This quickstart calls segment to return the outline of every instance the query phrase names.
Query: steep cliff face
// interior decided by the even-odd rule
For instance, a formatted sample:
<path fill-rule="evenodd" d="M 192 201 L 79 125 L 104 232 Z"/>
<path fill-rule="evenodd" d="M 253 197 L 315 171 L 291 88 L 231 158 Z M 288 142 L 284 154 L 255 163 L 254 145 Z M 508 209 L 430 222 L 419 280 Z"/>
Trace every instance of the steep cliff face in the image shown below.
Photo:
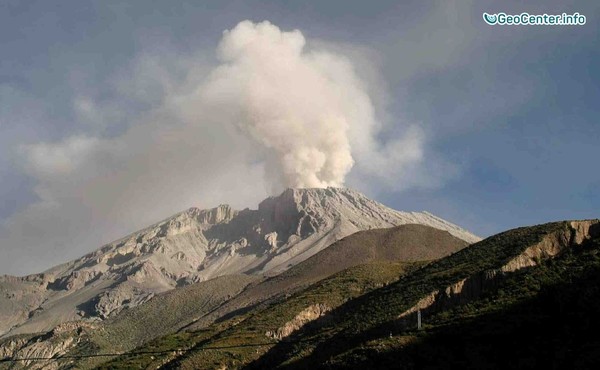
<path fill-rule="evenodd" d="M 219 276 L 242 273 L 259 274 L 276 274 L 310 257 L 340 239 L 357 231 L 413 223 L 426 225 L 445 230 L 469 242 L 478 241 L 477 237 L 460 228 L 427 213 L 395 211 L 349 189 L 328 188 L 324 189 L 288 189 L 278 196 L 269 198 L 260 203 L 258 209 L 237 211 L 226 205 L 206 210 L 193 208 L 105 246 L 78 259 L 51 269 L 42 274 L 23 278 L 7 277 L 0 279 L 0 335 L 7 335 L 46 331 L 63 322 L 74 320 L 100 320 L 113 316 L 125 308 L 137 306 L 159 293 L 194 282 L 202 281 Z"/>
<path fill-rule="evenodd" d="M 568 228 L 550 233 L 542 237 L 540 241 L 524 248 L 521 252 L 506 261 L 498 268 L 478 272 L 468 277 L 462 279 L 440 290 L 434 290 L 420 300 L 413 306 L 399 315 L 400 324 L 410 325 L 415 322 L 415 316 L 418 310 L 428 314 L 453 307 L 453 306 L 467 303 L 481 296 L 483 292 L 497 285 L 499 279 L 506 275 L 525 268 L 538 265 L 540 261 L 552 258 L 564 251 L 575 246 L 584 246 L 589 240 L 600 238 L 600 220 L 587 220 L 585 221 L 573 221 L 569 222 Z"/>
<path fill-rule="evenodd" d="M 324 304 L 315 304 L 307 307 L 296 315 L 293 319 L 278 328 L 274 331 L 268 331 L 264 334 L 271 339 L 282 340 L 301 328 L 308 323 L 317 319 L 323 316 L 332 309 L 330 307 Z"/>

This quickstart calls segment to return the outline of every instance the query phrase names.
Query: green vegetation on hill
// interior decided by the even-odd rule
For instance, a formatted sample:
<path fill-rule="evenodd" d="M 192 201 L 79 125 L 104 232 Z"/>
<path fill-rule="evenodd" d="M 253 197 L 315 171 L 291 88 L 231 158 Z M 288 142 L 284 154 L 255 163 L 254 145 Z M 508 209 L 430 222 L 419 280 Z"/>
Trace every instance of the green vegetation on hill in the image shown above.
<path fill-rule="evenodd" d="M 487 292 L 472 302 L 424 318 L 424 329 L 420 332 L 411 331 L 392 338 L 379 338 L 365 342 L 324 362 L 326 368 L 391 368 L 418 369 L 434 368 L 499 369 L 522 369 L 543 368 L 566 369 L 597 369 L 600 364 L 600 317 L 600 240 L 568 251 L 554 259 L 543 261 L 538 266 L 530 267 L 506 276 L 497 288 Z M 289 367 L 300 368 L 306 366 L 309 362 L 300 360 Z"/>
<path fill-rule="evenodd" d="M 251 283 L 260 279 L 258 276 L 242 275 L 232 275 L 215 278 L 198 284 L 194 284 L 164 293 L 139 306 L 124 311 L 118 315 L 101 323 L 97 329 L 87 330 L 80 343 L 68 355 L 73 356 L 102 353 L 113 353 L 130 350 L 154 338 L 173 333 L 193 321 L 195 316 L 203 315 L 213 310 L 238 293 Z M 106 358 L 100 357 L 92 357 L 83 361 L 81 367 L 88 367 L 98 364 Z"/>
<path fill-rule="evenodd" d="M 208 329 L 190 333 L 182 333 L 161 338 L 132 352 L 161 351 L 179 349 L 194 349 L 179 357 L 170 353 L 155 356 L 141 355 L 124 355 L 106 364 L 102 368 L 110 369 L 125 368 L 144 368 L 157 366 L 177 357 L 169 366 L 183 368 L 214 368 L 223 363 L 238 366 L 258 357 L 278 342 L 266 336 L 267 331 L 276 329 L 292 319 L 305 308 L 314 304 L 322 304 L 334 308 L 355 297 L 394 281 L 405 272 L 416 269 L 422 263 L 393 263 L 376 262 L 350 268 L 312 285 L 308 288 L 289 297 L 284 297 L 279 301 L 260 311 L 253 311 L 213 325 Z"/>
<path fill-rule="evenodd" d="M 542 266 L 523 269 L 498 280 L 497 286 L 469 304 L 456 307 L 450 311 L 444 310 L 432 317 L 424 317 L 425 331 L 417 333 L 414 329 L 402 330 L 397 327 L 398 315 L 417 303 L 419 299 L 436 290 L 440 290 L 462 279 L 487 270 L 498 268 L 530 246 L 541 241 L 544 236 L 557 232 L 569 232 L 569 223 L 562 222 L 512 230 L 489 238 L 442 260 L 432 263 L 394 283 L 353 300 L 333 311 L 328 320 L 322 320 L 295 335 L 304 341 L 290 344 L 281 343 L 255 363 L 252 368 L 270 368 L 278 366 L 294 368 L 325 367 L 352 367 L 370 363 L 363 350 L 367 347 L 383 345 L 402 348 L 413 342 L 421 343 L 423 337 L 440 327 L 447 327 L 450 334 L 454 329 L 448 325 L 459 325 L 466 319 L 479 313 L 508 311 L 525 299 L 536 297 L 542 288 L 574 279 L 585 266 L 592 270 L 598 267 L 590 256 L 598 254 L 598 242 L 590 243 L 584 248 L 565 253 L 559 258 L 545 262 Z M 454 335 L 453 341 L 461 343 L 461 335 Z M 379 354 L 373 356 L 375 365 L 379 359 Z M 397 348 L 387 351 L 398 354 Z M 399 338 L 389 338 L 390 333 Z M 415 363 L 405 359 L 407 364 Z M 437 349 L 443 351 L 443 346 Z"/>
<path fill-rule="evenodd" d="M 424 328 L 420 331 L 400 320 L 399 315 L 433 292 L 444 292 L 446 288 L 465 279 L 499 269 L 545 238 L 554 236 L 568 244 L 573 232 L 570 222 L 558 222 L 531 227 L 515 229 L 496 235 L 437 261 L 426 264 L 405 264 L 373 263 L 345 270 L 288 297 L 283 297 L 267 307 L 262 306 L 214 324 L 204 330 L 163 337 L 135 351 L 183 349 L 166 355 L 124 355 L 107 364 L 103 368 L 140 368 L 154 367 L 199 369 L 220 367 L 257 369 L 272 368 L 363 368 L 396 367 L 414 368 L 443 366 L 446 360 L 449 366 L 484 367 L 485 361 L 495 349 L 479 337 L 477 327 L 484 326 L 483 333 L 491 338 L 497 333 L 500 339 L 510 342 L 509 336 L 520 335 L 519 329 L 524 322 L 533 328 L 548 327 L 544 319 L 553 315 L 542 312 L 552 291 L 568 292 L 571 284 L 588 279 L 600 271 L 597 240 L 582 247 L 574 247 L 555 258 L 537 261 L 538 266 L 523 268 L 513 273 L 499 274 L 494 284 L 461 304 L 424 311 Z M 312 318 L 311 322 L 295 327 L 280 341 L 265 334 L 286 326 L 308 307 L 316 304 L 324 305 L 332 311 Z M 585 292 L 592 300 L 596 299 L 593 289 Z M 445 361 L 424 360 L 439 355 Z M 522 311 L 530 306 L 538 307 L 538 311 Z M 440 345 L 448 339 L 454 342 L 446 346 Z M 505 325 L 501 320 L 511 320 L 512 325 Z M 555 301 L 564 306 L 568 300 Z M 470 357 L 461 357 L 460 353 L 468 353 Z"/>

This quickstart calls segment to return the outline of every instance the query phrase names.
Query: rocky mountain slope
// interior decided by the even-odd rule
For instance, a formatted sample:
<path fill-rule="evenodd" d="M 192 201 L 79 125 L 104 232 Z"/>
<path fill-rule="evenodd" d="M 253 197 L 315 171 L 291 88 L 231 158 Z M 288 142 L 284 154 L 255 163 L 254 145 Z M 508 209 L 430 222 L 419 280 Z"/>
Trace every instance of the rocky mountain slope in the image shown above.
<path fill-rule="evenodd" d="M 325 189 L 288 189 L 278 196 L 269 198 L 260 203 L 258 209 L 237 211 L 226 205 L 207 210 L 192 208 L 145 229 L 109 244 L 74 261 L 58 266 L 40 274 L 24 277 L 0 276 L 0 336 L 47 331 L 64 322 L 81 319 L 100 320 L 113 316 L 125 308 L 134 307 L 147 301 L 155 295 L 178 287 L 224 275 L 244 273 L 274 275 L 312 256 L 337 240 L 361 230 L 390 227 L 410 223 L 425 225 L 444 230 L 468 242 L 476 242 L 478 238 L 466 231 L 428 213 L 395 211 L 367 198 L 358 192 L 348 189 L 329 188 Z"/>
<path fill-rule="evenodd" d="M 63 324 L 48 333 L 25 335 L 0 340 L 0 352 L 12 353 L 12 357 L 38 357 L 60 355 L 118 353 L 129 350 L 159 336 L 175 332 L 201 329 L 210 324 L 227 316 L 236 316 L 241 312 L 267 306 L 272 302 L 291 295 L 305 287 L 346 269 L 370 262 L 369 266 L 358 267 L 326 284 L 344 285 L 349 276 L 360 275 L 362 279 L 353 288 L 333 292 L 327 303 L 331 306 L 335 303 L 364 292 L 367 287 L 395 279 L 397 273 L 425 259 L 437 259 L 468 246 L 466 242 L 438 229 L 421 225 L 408 224 L 386 229 L 373 229 L 355 233 L 337 242 L 317 254 L 276 276 L 268 278 L 252 275 L 228 275 L 192 284 L 157 295 L 148 301 L 136 307 L 124 310 L 120 313 L 101 322 L 93 323 L 78 321 Z M 95 358 L 77 366 L 88 367 L 103 359 Z"/>
<path fill-rule="evenodd" d="M 600 301 L 600 220 L 560 222 L 511 230 L 491 237 L 435 262 L 422 266 L 403 266 L 400 271 L 381 267 L 369 271 L 391 271 L 372 289 L 361 290 L 357 285 L 375 275 L 351 269 L 316 284 L 287 298 L 214 324 L 204 330 L 165 337 L 111 362 L 104 367 L 135 366 L 154 368 L 323 368 L 456 367 L 471 364 L 473 368 L 527 368 L 550 367 L 570 368 L 570 364 L 578 364 L 577 368 L 597 368 L 600 361 L 598 340 L 593 339 L 600 325 L 598 305 Z M 143 354 L 148 349 L 173 349 L 175 339 L 178 351 L 152 356 Z M 417 311 L 422 315 L 424 327 L 417 331 Z"/>
<path fill-rule="evenodd" d="M 233 312 L 242 310 L 247 307 L 254 307 L 266 304 L 272 299 L 282 294 L 289 295 L 298 290 L 348 268 L 375 261 L 401 262 L 413 262 L 439 259 L 464 248 L 468 243 L 451 235 L 447 232 L 424 225 L 408 224 L 390 228 L 361 231 L 344 238 L 304 261 L 294 266 L 282 273 L 259 283 L 251 284 L 242 292 L 209 314 L 198 318 L 196 322 L 188 326 L 188 330 L 201 329 L 218 319 Z"/>

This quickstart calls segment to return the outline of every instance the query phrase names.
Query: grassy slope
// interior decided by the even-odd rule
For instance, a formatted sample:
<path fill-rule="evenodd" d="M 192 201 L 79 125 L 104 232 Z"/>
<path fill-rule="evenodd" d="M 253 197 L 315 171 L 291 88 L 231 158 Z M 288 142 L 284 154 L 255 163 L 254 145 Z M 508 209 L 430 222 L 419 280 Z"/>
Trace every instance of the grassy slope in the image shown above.
<path fill-rule="evenodd" d="M 363 366 L 369 363 L 369 359 L 379 359 L 378 355 L 369 357 L 364 349 L 381 346 L 405 347 L 424 334 L 404 333 L 398 338 L 389 338 L 398 314 L 413 306 L 417 301 L 431 291 L 443 288 L 477 272 L 499 267 L 530 245 L 535 243 L 548 233 L 568 228 L 568 223 L 553 223 L 527 228 L 515 229 L 487 239 L 442 260 L 433 263 L 405 277 L 397 282 L 351 301 L 334 311 L 329 319 L 297 334 L 304 341 L 299 343 L 280 343 L 251 367 L 262 368 L 279 366 L 293 368 Z M 589 255 L 572 258 L 572 262 L 555 267 L 552 272 L 543 269 L 539 277 L 531 273 L 537 269 L 528 269 L 516 273 L 501 284 L 496 296 L 483 297 L 481 301 L 487 303 L 477 309 L 478 314 L 507 310 L 525 299 L 534 299 L 542 286 L 547 286 L 574 278 L 564 271 L 576 273 Z M 453 320 L 462 323 L 464 319 L 476 314 L 468 311 L 472 305 L 467 305 L 450 312 L 441 313 L 435 318 L 423 318 L 436 327 L 448 327 Z M 387 360 L 399 367 L 397 352 Z M 460 343 L 461 335 L 453 335 L 454 344 Z M 433 345 L 427 348 L 434 352 L 443 347 Z M 374 349 L 374 353 L 385 352 L 382 348 Z M 410 356 L 402 360 L 411 365 Z M 449 327 L 448 332 L 452 333 L 455 328 Z M 475 345 L 481 342 L 473 341 Z"/>
<path fill-rule="evenodd" d="M 121 339 L 120 347 L 135 347 L 150 339 L 154 338 L 158 335 L 176 331 L 191 321 L 197 315 L 201 315 L 210 311 L 237 294 L 252 282 L 259 280 L 259 276 L 241 275 L 232 275 L 215 278 L 199 284 L 195 284 L 171 291 L 152 300 L 147 303 L 126 311 L 104 323 L 102 334 L 96 334 L 115 345 L 115 339 Z"/>
<path fill-rule="evenodd" d="M 99 329 L 90 331 L 83 342 L 68 354 L 73 355 L 96 353 L 112 353 L 130 350 L 154 338 L 173 333 L 190 322 L 195 316 L 205 314 L 213 310 L 241 291 L 250 283 L 257 280 L 258 276 L 238 275 L 220 277 L 167 292 L 155 297 L 145 304 L 126 310 L 114 317 L 102 323 Z M 85 362 L 81 366 L 88 367 L 101 362 L 103 358 L 94 358 Z"/>
<path fill-rule="evenodd" d="M 171 350 L 177 348 L 194 350 L 170 363 L 169 367 L 184 368 L 213 368 L 224 362 L 236 366 L 256 358 L 277 343 L 265 335 L 266 331 L 276 329 L 295 317 L 297 313 L 314 303 L 326 304 L 331 307 L 336 307 L 351 299 L 395 280 L 408 269 L 414 269 L 420 263 L 407 263 L 375 262 L 365 265 L 357 266 L 343 271 L 319 282 L 302 291 L 261 310 L 256 310 L 213 325 L 207 329 L 189 333 L 182 333 L 161 338 L 133 351 L 156 351 Z M 127 355 L 106 364 L 103 368 L 140 368 L 153 367 L 175 357 L 170 352 L 163 356 L 157 355 L 153 357 L 146 355 L 133 356 Z M 240 344 L 249 346 L 244 347 L 226 348 Z M 219 350 L 207 349 L 220 346 Z"/>
<path fill-rule="evenodd" d="M 597 334 L 600 328 L 600 240 L 582 248 L 577 248 L 552 260 L 542 262 L 539 266 L 528 268 L 508 276 L 496 290 L 490 291 L 467 305 L 444 311 L 425 319 L 426 324 L 421 332 L 406 333 L 402 336 L 371 340 L 328 359 L 325 368 L 383 368 L 390 367 L 410 369 L 419 368 L 513 368 L 575 368 L 579 369 L 596 368 L 600 365 L 600 340 Z M 302 367 L 307 365 L 307 361 L 300 360 L 289 367 Z"/>

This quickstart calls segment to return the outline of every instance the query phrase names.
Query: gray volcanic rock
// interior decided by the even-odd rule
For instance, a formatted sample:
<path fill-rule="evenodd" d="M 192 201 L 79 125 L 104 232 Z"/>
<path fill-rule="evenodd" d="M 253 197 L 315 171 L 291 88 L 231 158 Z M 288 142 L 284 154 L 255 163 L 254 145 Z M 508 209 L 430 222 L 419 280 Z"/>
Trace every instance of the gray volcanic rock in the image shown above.
<path fill-rule="evenodd" d="M 133 307 L 147 301 L 155 295 L 190 283 L 207 280 L 218 276 L 244 273 L 274 275 L 312 256 L 338 240 L 357 231 L 408 224 L 421 224 L 444 230 L 470 243 L 480 240 L 476 236 L 454 225 L 425 212 L 402 212 L 393 210 L 350 189 L 329 188 L 325 189 L 288 189 L 278 196 L 268 198 L 259 204 L 258 209 L 237 211 L 225 204 L 206 211 L 192 208 L 107 245 L 74 261 L 55 267 L 41 274 L 24 277 L 0 277 L 0 335 L 47 331 L 64 322 L 75 320 L 103 320 L 129 307 Z"/>

